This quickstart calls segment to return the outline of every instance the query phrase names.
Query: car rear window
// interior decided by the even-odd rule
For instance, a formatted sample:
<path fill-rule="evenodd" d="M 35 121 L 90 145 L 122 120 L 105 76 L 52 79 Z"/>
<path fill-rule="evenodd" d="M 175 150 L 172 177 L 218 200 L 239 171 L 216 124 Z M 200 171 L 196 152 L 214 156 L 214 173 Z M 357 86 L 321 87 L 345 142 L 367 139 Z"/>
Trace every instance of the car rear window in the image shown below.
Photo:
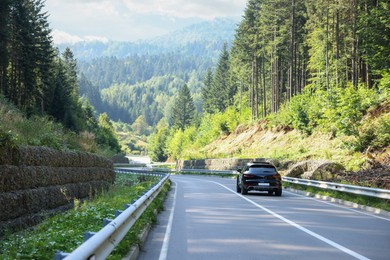
<path fill-rule="evenodd" d="M 270 174 L 275 173 L 277 172 L 275 168 L 271 166 L 267 167 L 268 166 L 253 166 L 249 168 L 249 173 L 258 174 Z"/>

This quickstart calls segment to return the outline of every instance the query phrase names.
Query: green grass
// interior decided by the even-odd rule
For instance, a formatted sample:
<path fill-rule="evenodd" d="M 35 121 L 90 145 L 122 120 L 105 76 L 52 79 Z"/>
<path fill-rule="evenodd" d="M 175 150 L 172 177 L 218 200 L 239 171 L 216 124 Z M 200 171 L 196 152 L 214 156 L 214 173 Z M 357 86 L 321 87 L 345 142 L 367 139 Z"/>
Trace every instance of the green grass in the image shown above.
<path fill-rule="evenodd" d="M 77 203 L 74 209 L 68 211 L 49 218 L 40 224 L 28 230 L 12 234 L 7 234 L 1 239 L 0 246 L 0 259 L 53 259 L 54 255 L 56 251 L 71 252 L 83 243 L 84 233 L 88 231 L 95 232 L 101 230 L 104 217 L 114 219 L 116 210 L 123 210 L 125 204 L 130 203 L 145 191 L 149 189 L 152 184 L 156 182 L 159 178 L 141 176 L 141 179 L 134 175 L 121 174 L 117 174 L 116 186 L 111 190 L 94 198 L 93 200 L 82 203 Z M 159 195 L 145 212 L 141 218 L 132 228 L 126 237 L 114 251 L 110 259 L 120 259 L 127 254 L 131 246 L 139 243 L 138 239 L 138 235 L 145 226 L 153 224 L 156 220 L 155 211 L 161 211 L 163 201 L 169 189 L 169 184 L 167 184 Z"/>
<path fill-rule="evenodd" d="M 380 209 L 390 211 L 390 200 L 371 197 L 367 196 L 352 194 L 344 192 L 330 190 L 307 186 L 293 183 L 283 182 L 283 186 L 298 190 L 329 197 L 343 200 L 355 203 L 362 205 Z"/>
<path fill-rule="evenodd" d="M 110 157 L 114 155 L 116 152 L 112 150 L 110 146 L 103 144 L 99 144 L 96 137 L 92 132 L 84 131 L 77 133 L 66 128 L 60 123 L 53 121 L 53 118 L 46 116 L 40 116 L 36 115 L 28 117 L 12 104 L 3 96 L 0 93 L 0 147 L 10 147 L 30 145 L 33 146 L 44 146 L 59 150 L 75 150 L 94 153 L 101 155 Z"/>

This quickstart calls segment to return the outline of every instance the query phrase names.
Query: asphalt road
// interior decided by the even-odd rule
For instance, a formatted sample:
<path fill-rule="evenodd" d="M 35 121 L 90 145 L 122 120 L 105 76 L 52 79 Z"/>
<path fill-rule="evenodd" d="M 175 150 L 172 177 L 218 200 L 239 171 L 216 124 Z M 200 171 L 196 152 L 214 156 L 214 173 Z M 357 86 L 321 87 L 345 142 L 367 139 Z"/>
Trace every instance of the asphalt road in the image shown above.
<path fill-rule="evenodd" d="M 158 224 L 151 231 L 140 255 L 139 259 L 151 260 L 156 259 L 180 260 L 189 259 L 211 259 L 215 260 L 238 259 L 385 259 L 390 259 L 390 218 L 370 214 L 370 213 L 284 191 L 282 197 L 269 196 L 264 193 L 256 192 L 243 196 L 235 192 L 235 180 L 226 178 L 199 176 L 172 176 L 173 185 L 165 205 L 165 209 L 159 216 Z"/>

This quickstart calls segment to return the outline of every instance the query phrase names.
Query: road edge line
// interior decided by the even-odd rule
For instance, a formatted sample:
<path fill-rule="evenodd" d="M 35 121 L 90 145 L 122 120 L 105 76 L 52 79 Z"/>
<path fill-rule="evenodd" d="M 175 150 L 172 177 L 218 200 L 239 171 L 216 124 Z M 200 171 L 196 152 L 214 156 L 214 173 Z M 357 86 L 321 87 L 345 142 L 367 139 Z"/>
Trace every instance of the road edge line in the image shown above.
<path fill-rule="evenodd" d="M 171 233 L 173 221 L 174 211 L 175 213 L 176 201 L 178 187 L 177 183 L 171 180 L 175 185 L 175 190 L 173 198 L 172 208 L 170 214 L 166 230 L 164 237 L 163 244 L 160 251 L 159 260 L 166 260 L 168 251 L 169 244 Z"/>

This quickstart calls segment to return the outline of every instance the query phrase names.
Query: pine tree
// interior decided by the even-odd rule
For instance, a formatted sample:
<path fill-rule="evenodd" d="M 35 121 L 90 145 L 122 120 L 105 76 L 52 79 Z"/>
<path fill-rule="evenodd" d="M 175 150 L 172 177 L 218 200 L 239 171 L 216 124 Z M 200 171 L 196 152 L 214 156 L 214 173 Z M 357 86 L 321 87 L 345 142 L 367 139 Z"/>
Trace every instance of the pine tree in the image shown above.
<path fill-rule="evenodd" d="M 180 89 L 178 96 L 175 100 L 175 101 L 174 105 L 172 109 L 172 122 L 173 126 L 183 130 L 192 123 L 193 117 L 194 119 L 195 108 L 191 94 L 189 89 L 186 84 Z"/>
<path fill-rule="evenodd" d="M 211 89 L 213 81 L 213 74 L 210 68 L 207 71 L 203 81 L 204 86 L 201 90 L 202 98 L 203 102 L 202 106 L 204 111 L 211 113 L 213 112 L 212 105 Z"/>
<path fill-rule="evenodd" d="M 229 60 L 229 53 L 227 49 L 227 45 L 226 42 L 223 46 L 214 76 L 212 84 L 209 93 L 209 103 L 211 108 L 213 112 L 223 112 L 229 105 L 233 104 L 233 99 L 235 92 L 234 86 L 230 82 L 230 76 L 229 71 L 230 67 Z"/>

